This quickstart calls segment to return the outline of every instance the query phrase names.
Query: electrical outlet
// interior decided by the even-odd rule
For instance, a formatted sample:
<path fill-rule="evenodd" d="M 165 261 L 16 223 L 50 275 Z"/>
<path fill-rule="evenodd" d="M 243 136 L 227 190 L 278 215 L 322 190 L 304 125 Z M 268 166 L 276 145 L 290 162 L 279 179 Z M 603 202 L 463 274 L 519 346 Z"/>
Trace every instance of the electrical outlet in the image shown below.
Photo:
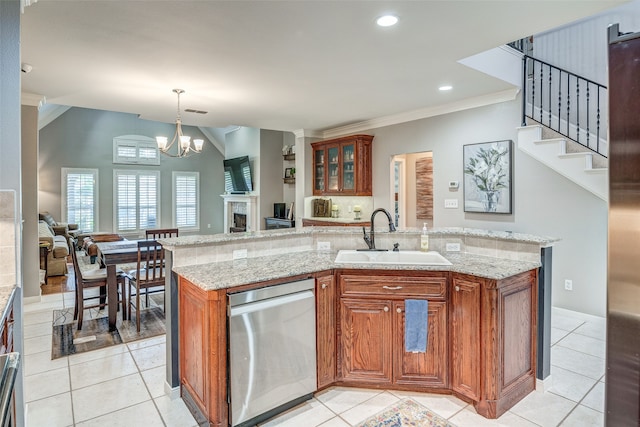
<path fill-rule="evenodd" d="M 327 251 L 331 250 L 331 247 L 330 242 L 324 242 L 318 241 L 317 244 L 317 250 L 320 251 Z"/>
<path fill-rule="evenodd" d="M 444 207 L 448 209 L 454 209 L 458 208 L 458 200 L 456 199 L 445 199 L 444 202 Z"/>
<path fill-rule="evenodd" d="M 565 281 L 565 290 L 570 291 L 572 291 L 573 290 L 572 281 L 573 280 L 567 279 Z"/>
<path fill-rule="evenodd" d="M 449 252 L 460 252 L 460 244 L 458 243 L 446 243 L 446 251 Z"/>
<path fill-rule="evenodd" d="M 247 258 L 247 249 L 237 249 L 239 250 L 234 250 L 232 256 L 233 260 L 239 259 L 243 259 Z"/>

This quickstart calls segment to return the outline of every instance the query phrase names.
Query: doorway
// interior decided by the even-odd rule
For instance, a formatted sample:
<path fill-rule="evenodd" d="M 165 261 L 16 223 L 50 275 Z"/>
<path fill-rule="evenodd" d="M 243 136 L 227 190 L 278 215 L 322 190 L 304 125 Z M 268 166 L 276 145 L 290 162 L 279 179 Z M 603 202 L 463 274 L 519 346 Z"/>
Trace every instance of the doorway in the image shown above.
<path fill-rule="evenodd" d="M 390 166 L 390 205 L 394 212 L 394 221 L 397 228 L 421 228 L 426 221 L 429 227 L 433 227 L 433 152 L 419 152 L 394 155 L 391 159 Z"/>

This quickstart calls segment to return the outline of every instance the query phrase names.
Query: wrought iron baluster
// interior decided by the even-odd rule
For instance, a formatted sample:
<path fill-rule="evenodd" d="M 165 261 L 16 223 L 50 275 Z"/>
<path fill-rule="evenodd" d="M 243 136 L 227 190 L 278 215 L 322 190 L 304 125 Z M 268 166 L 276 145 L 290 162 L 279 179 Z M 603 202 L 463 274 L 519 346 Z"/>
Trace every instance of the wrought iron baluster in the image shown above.
<path fill-rule="evenodd" d="M 586 86 L 586 144 L 588 148 L 589 146 L 590 140 L 589 125 L 589 121 L 590 117 L 589 113 L 590 109 L 589 107 L 590 97 L 589 88 L 589 84 L 587 81 Z"/>
<path fill-rule="evenodd" d="M 535 67 L 536 65 L 534 61 L 533 65 L 532 80 L 532 90 L 531 109 L 531 118 L 535 117 Z"/>
<path fill-rule="evenodd" d="M 567 125 L 567 134 L 565 135 L 569 136 L 570 134 L 570 102 L 571 104 L 570 97 L 570 76 L 568 72 L 567 75 L 567 119 L 566 117 Z"/>
<path fill-rule="evenodd" d="M 596 142 L 596 148 L 598 153 L 600 153 L 600 136 L 599 138 L 600 130 L 600 89 L 598 86 L 597 97 L 597 114 L 596 116 L 597 120 L 596 127 L 597 125 Z"/>
<path fill-rule="evenodd" d="M 559 73 L 558 80 L 558 125 L 557 129 L 560 130 L 561 128 L 561 118 L 562 96 L 562 72 L 559 68 L 558 71 L 558 75 Z"/>
<path fill-rule="evenodd" d="M 579 124 L 580 120 L 579 116 L 580 106 L 579 102 L 580 82 L 576 75 L 576 138 L 579 143 L 580 141 L 580 129 Z"/>
<path fill-rule="evenodd" d="M 548 91 L 548 121 L 549 127 L 553 127 L 551 122 L 552 118 L 551 109 L 552 111 L 551 104 L 552 82 L 552 68 L 553 67 L 549 66 Z"/>
<path fill-rule="evenodd" d="M 542 123 L 543 117 L 543 84 L 544 80 L 543 75 L 543 70 L 544 66 L 541 62 L 540 71 L 540 111 L 539 115 L 540 119 L 539 122 Z"/>

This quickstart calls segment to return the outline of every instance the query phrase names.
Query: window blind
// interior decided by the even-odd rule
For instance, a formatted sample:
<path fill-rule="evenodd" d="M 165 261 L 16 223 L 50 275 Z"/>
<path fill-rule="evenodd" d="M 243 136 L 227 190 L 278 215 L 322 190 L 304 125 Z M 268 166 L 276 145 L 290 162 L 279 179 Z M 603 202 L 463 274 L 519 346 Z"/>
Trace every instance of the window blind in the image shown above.
<path fill-rule="evenodd" d="M 199 174 L 196 172 L 174 172 L 174 226 L 180 228 L 199 228 L 199 187 Z"/>
<path fill-rule="evenodd" d="M 115 211 L 115 218 L 117 232 L 138 232 L 146 229 L 157 228 L 159 221 L 159 171 L 153 171 L 144 172 L 138 171 L 115 171 L 115 183 L 114 187 L 115 191 L 114 199 L 116 202 Z"/>
<path fill-rule="evenodd" d="M 66 205 L 66 212 L 63 221 L 70 223 L 78 224 L 78 229 L 84 232 L 91 232 L 95 231 L 96 220 L 97 186 L 97 170 L 87 170 L 81 169 L 63 168 L 62 172 L 63 180 L 63 187 L 66 194 L 64 198 Z"/>

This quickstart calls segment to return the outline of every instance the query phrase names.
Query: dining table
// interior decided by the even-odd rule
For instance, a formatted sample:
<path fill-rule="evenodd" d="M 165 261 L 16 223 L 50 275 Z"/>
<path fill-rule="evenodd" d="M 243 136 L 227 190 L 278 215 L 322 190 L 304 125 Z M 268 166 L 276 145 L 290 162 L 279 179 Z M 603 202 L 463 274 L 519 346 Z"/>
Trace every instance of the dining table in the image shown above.
<path fill-rule="evenodd" d="M 109 264 L 128 264 L 137 262 L 138 250 L 138 240 L 118 240 L 120 241 L 98 242 L 94 244 L 97 246 L 97 257 L 101 266 L 103 267 Z"/>

